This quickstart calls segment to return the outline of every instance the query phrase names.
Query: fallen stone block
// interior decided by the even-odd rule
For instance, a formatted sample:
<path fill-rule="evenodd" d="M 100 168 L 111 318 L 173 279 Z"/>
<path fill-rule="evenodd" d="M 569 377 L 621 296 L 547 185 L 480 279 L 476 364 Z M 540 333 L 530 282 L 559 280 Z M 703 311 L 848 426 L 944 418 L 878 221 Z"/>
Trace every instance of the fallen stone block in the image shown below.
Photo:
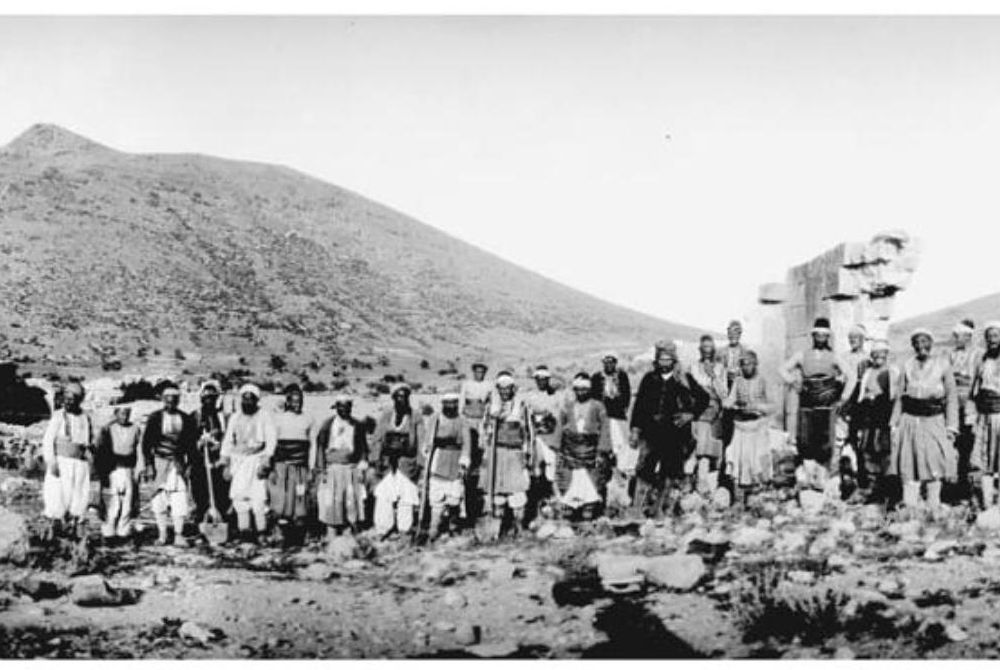
<path fill-rule="evenodd" d="M 658 586 L 679 591 L 689 591 L 699 584 L 707 573 L 707 569 L 701 557 L 691 554 L 675 554 L 661 557 L 648 557 L 642 570 L 650 582 Z"/>

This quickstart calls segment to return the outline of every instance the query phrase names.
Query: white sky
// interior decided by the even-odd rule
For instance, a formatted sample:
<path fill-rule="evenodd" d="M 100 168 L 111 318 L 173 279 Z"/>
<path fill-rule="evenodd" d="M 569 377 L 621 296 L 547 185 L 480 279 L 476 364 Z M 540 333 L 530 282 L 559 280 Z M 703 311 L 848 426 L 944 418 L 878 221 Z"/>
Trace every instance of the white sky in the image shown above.
<path fill-rule="evenodd" d="M 37 122 L 53 122 L 121 150 L 203 153 L 289 165 L 378 200 L 512 261 L 595 295 L 672 320 L 718 330 L 753 306 L 758 283 L 783 279 L 785 269 L 845 240 L 863 240 L 885 228 L 903 228 L 924 240 L 924 259 L 910 290 L 901 297 L 897 316 L 909 316 L 1000 290 L 997 179 L 1000 143 L 1000 17 L 984 18 L 450 18 L 0 18 L 0 144 Z"/>

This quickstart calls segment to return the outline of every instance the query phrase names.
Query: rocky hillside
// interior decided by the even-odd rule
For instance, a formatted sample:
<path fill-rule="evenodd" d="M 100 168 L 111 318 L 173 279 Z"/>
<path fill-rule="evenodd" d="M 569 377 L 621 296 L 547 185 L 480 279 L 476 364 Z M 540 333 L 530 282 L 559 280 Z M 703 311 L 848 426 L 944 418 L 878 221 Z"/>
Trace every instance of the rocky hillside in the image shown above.
<path fill-rule="evenodd" d="M 643 347 L 660 337 L 691 338 L 696 331 L 606 303 L 512 264 L 352 192 L 281 166 L 232 161 L 200 155 L 142 155 L 119 152 L 55 126 L 35 125 L 0 151 L 0 325 L 15 356 L 66 357 L 77 363 L 113 355 L 126 359 L 153 351 L 262 355 L 267 352 L 326 359 L 388 347 L 417 356 L 488 351 L 509 354 L 595 348 L 603 345 Z"/>
<path fill-rule="evenodd" d="M 934 333 L 936 341 L 942 343 L 950 341 L 952 328 L 961 319 L 970 318 L 977 324 L 976 342 L 982 344 L 982 328 L 988 321 L 1000 319 L 1000 292 L 963 303 L 901 321 L 893 326 L 890 334 L 895 349 L 902 350 L 909 350 L 908 337 L 912 330 L 918 326 L 928 328 Z"/>

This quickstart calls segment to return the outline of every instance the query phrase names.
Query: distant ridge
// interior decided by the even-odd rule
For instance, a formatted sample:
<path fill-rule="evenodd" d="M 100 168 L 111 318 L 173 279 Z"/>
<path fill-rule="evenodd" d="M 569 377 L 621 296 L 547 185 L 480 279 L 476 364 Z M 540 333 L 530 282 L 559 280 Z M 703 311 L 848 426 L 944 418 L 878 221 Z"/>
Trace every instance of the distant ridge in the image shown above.
<path fill-rule="evenodd" d="M 220 356 L 263 356 L 273 352 L 304 359 L 345 358 L 386 348 L 419 356 L 489 352 L 535 357 L 551 351 L 592 350 L 596 347 L 644 348 L 659 338 L 693 339 L 703 332 L 614 305 L 540 276 L 352 192 L 284 167 L 185 154 L 132 154 L 120 152 L 57 126 L 37 123 L 0 150 L 0 322 L 13 350 L 33 357 L 70 355 L 91 361 L 103 351 L 126 357 L 151 349 L 197 351 Z"/>

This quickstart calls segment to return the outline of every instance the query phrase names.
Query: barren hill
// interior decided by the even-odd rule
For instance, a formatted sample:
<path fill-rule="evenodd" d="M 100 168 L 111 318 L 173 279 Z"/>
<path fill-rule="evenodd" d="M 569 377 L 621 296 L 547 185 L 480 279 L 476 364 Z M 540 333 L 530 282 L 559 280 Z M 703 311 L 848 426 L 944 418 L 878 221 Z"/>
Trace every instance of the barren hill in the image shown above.
<path fill-rule="evenodd" d="M 925 327 L 931 330 L 937 342 L 943 343 L 950 341 L 952 327 L 963 318 L 971 318 L 975 322 L 977 331 L 975 337 L 977 343 L 982 344 L 982 328 L 988 321 L 1000 319 L 1000 292 L 979 298 L 905 320 L 894 325 L 891 332 L 894 347 L 901 349 L 909 349 L 908 339 L 909 333 L 918 326 Z"/>
<path fill-rule="evenodd" d="M 659 337 L 692 338 L 697 331 L 601 301 L 515 265 L 345 189 L 280 166 L 177 154 L 132 154 L 116 151 L 56 126 L 36 124 L 0 151 L 0 324 L 15 355 L 75 356 L 78 362 L 104 348 L 125 359 L 153 349 L 259 356 L 271 351 L 307 358 L 330 359 L 388 347 L 415 355 L 455 355 L 479 350 L 516 355 L 603 346 L 642 347 Z"/>

